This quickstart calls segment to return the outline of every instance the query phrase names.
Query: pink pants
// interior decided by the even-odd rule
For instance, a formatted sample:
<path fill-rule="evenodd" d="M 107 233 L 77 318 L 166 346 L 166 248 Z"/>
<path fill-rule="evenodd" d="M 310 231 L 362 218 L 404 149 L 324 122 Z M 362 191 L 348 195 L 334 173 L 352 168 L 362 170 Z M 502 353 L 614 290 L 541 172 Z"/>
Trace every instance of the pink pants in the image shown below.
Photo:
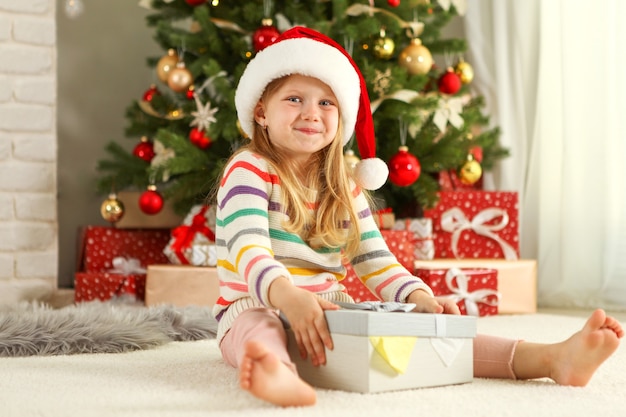
<path fill-rule="evenodd" d="M 246 341 L 255 339 L 263 343 L 285 363 L 295 371 L 295 366 L 289 356 L 287 348 L 287 337 L 281 321 L 273 310 L 262 308 L 252 308 L 240 314 L 234 322 L 231 328 L 224 337 L 220 345 L 221 352 L 226 362 L 234 367 L 238 367 L 244 354 L 244 348 Z M 516 379 L 512 366 L 513 357 L 518 341 L 514 340 L 478 334 L 473 343 L 474 355 L 474 377 Z"/>

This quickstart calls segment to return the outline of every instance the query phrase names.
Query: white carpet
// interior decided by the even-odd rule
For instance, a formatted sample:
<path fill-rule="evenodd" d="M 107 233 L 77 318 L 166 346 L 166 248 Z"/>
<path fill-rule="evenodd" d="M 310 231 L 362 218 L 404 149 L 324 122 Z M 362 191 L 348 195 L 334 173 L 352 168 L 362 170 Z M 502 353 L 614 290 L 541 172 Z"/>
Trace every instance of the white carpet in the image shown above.
<path fill-rule="evenodd" d="M 191 342 L 174 342 L 149 350 L 112 354 L 90 354 L 67 356 L 0 358 L 0 417 L 83 417 L 139 416 L 143 417 L 186 416 L 322 416 L 326 417 L 369 416 L 488 417 L 511 416 L 553 417 L 560 416 L 626 416 L 626 348 L 622 345 L 597 373 L 586 388 L 560 387 L 548 381 L 509 381 L 476 379 L 470 384 L 368 395 L 326 390 L 318 390 L 318 403 L 315 407 L 282 409 L 263 403 L 237 388 L 236 371 L 223 363 L 214 340 Z M 478 325 L 480 332 L 537 341 L 550 342 L 561 340 L 580 328 L 584 322 L 583 318 L 538 314 L 519 316 L 498 316 L 479 318 Z"/>

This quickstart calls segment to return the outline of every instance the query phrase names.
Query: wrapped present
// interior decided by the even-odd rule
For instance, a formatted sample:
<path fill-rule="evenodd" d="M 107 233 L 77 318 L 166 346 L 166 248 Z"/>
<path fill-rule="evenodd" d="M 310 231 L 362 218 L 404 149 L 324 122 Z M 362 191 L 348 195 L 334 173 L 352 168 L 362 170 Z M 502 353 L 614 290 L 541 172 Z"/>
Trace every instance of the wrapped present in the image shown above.
<path fill-rule="evenodd" d="M 138 259 L 142 267 L 152 264 L 168 263 L 167 257 L 163 253 L 163 249 L 170 238 L 170 229 L 118 229 L 110 227 L 96 226 L 85 226 L 79 232 L 77 262 L 77 271 L 84 272 L 109 272 L 114 267 L 113 260 L 117 257 Z"/>
<path fill-rule="evenodd" d="M 537 261 L 525 259 L 512 261 L 500 259 L 436 259 L 430 261 L 416 260 L 415 265 L 416 270 L 426 268 L 430 269 L 469 268 L 488 268 L 497 270 L 498 290 L 500 296 L 498 308 L 498 314 L 505 314 L 536 313 L 537 309 Z"/>
<path fill-rule="evenodd" d="M 116 228 L 127 229 L 170 229 L 181 224 L 183 217 L 179 215 L 174 211 L 172 202 L 168 200 L 165 201 L 163 207 L 158 213 L 151 215 L 144 213 L 139 206 L 139 198 L 144 191 L 120 191 L 117 195 L 119 200 L 124 204 L 124 214 L 120 220 L 115 225 Z"/>
<path fill-rule="evenodd" d="M 497 270 L 486 268 L 453 268 L 445 269 L 417 268 L 415 274 L 431 287 L 436 296 L 448 296 L 456 302 L 462 314 L 476 316 L 497 315 L 500 296 L 498 290 Z"/>
<path fill-rule="evenodd" d="M 433 236 L 432 219 L 428 218 L 408 218 L 406 219 L 401 219 L 396 221 L 393 227 L 393 230 L 406 230 L 411 232 L 414 234 L 413 239 L 414 248 L 413 252 L 415 259 L 428 260 L 435 258 L 435 250 Z"/>
<path fill-rule="evenodd" d="M 217 257 L 215 243 L 215 208 L 204 205 L 196 205 L 190 211 L 184 220 L 183 224 L 173 229 L 171 233 L 171 238 L 167 245 L 163 251 L 172 264 L 176 264 L 200 266 L 215 266 L 217 263 Z"/>
<path fill-rule="evenodd" d="M 414 232 L 407 230 L 380 230 L 381 234 L 388 246 L 390 251 L 394 254 L 400 264 L 404 266 L 409 271 L 413 271 L 413 264 L 416 259 L 415 252 L 415 243 Z M 379 299 L 360 281 L 350 264 L 345 265 L 347 273 L 345 277 L 341 282 L 346 289 L 346 292 L 357 302 L 376 300 Z"/>
<path fill-rule="evenodd" d="M 508 260 L 518 259 L 519 253 L 518 194 L 514 192 L 465 191 L 467 192 L 439 192 L 439 201 L 435 207 L 424 211 L 424 217 L 431 218 L 433 222 L 433 232 L 436 258 L 504 258 Z"/>
<path fill-rule="evenodd" d="M 139 260 L 117 257 L 112 260 L 114 268 L 107 272 L 79 272 L 75 273 L 75 284 L 74 299 L 76 303 L 97 300 L 106 301 L 113 298 L 119 298 L 125 296 L 129 296 L 136 300 L 143 301 L 145 296 L 146 270 L 140 266 Z"/>
<path fill-rule="evenodd" d="M 219 281 L 216 268 L 193 266 L 164 264 L 166 265 L 149 265 L 147 271 L 145 297 L 145 305 L 150 306 L 164 304 L 183 307 L 192 305 L 201 306 L 212 306 L 219 297 Z"/>
<path fill-rule="evenodd" d="M 126 275 L 104 272 L 77 272 L 75 275 L 75 282 L 74 301 L 77 303 L 97 300 L 104 301 L 124 296 L 130 296 L 138 300 L 143 301 L 145 296 L 145 290 L 146 274 L 136 274 Z"/>
<path fill-rule="evenodd" d="M 466 184 L 461 181 L 456 170 L 452 169 L 446 171 L 442 171 L 438 173 L 438 179 L 439 189 L 442 191 L 462 191 L 481 190 L 483 187 L 483 179 L 482 175 L 480 179 L 473 184 Z"/>
<path fill-rule="evenodd" d="M 400 264 L 402 265 L 410 271 L 412 270 L 415 259 L 414 249 L 415 245 L 414 235 L 411 231 L 403 230 L 380 230 L 381 234 L 390 250 L 395 256 Z"/>
<path fill-rule="evenodd" d="M 346 270 L 346 275 L 340 283 L 345 287 L 345 292 L 347 292 L 357 303 L 367 301 L 375 301 L 379 300 L 366 286 L 358 277 L 350 264 L 345 264 Z"/>
<path fill-rule="evenodd" d="M 391 229 L 395 222 L 395 216 L 391 208 L 381 209 L 373 212 L 373 217 L 379 229 Z"/>
<path fill-rule="evenodd" d="M 301 359 L 293 333 L 288 329 L 290 355 L 301 378 L 316 387 L 365 393 L 369 393 L 465 383 L 473 381 L 473 339 L 476 334 L 476 317 L 438 314 L 425 314 L 345 309 L 325 312 L 326 320 L 332 337 L 334 348 L 326 351 L 326 366 L 313 366 L 310 359 Z"/>

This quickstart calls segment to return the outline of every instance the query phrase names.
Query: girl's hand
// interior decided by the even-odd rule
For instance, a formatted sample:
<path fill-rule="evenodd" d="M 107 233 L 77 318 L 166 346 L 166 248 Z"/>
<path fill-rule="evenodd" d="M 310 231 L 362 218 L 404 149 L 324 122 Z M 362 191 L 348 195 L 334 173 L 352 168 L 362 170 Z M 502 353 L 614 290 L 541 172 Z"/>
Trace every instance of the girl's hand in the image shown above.
<path fill-rule="evenodd" d="M 332 350 L 333 345 L 324 314 L 324 310 L 336 310 L 340 307 L 329 301 L 322 299 L 310 291 L 296 287 L 286 279 L 278 278 L 270 285 L 270 298 L 272 305 L 278 308 L 286 317 L 289 322 L 295 337 L 300 355 L 304 359 L 310 357 L 313 365 L 318 366 L 326 363 L 325 348 Z"/>
<path fill-rule="evenodd" d="M 407 298 L 406 302 L 416 304 L 416 306 L 413 311 L 416 312 L 441 314 L 439 313 L 450 314 L 455 314 L 459 316 L 460 312 L 458 307 L 454 301 L 446 297 L 433 297 L 425 291 L 421 290 L 415 290 Z"/>

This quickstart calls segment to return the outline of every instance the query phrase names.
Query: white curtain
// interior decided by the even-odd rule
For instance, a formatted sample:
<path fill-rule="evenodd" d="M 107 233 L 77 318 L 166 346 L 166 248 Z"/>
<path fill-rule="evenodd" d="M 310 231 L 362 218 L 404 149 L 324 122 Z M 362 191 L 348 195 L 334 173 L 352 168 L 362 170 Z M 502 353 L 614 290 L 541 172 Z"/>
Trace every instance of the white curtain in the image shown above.
<path fill-rule="evenodd" d="M 580 0 L 470 0 L 464 21 L 469 49 L 467 59 L 475 69 L 474 88 L 487 99 L 487 111 L 502 130 L 501 143 L 510 149 L 512 156 L 502 162 L 489 183 L 494 189 L 519 191 L 522 258 L 538 259 L 538 299 L 541 306 L 565 306 L 626 308 L 626 122 L 626 74 L 626 2 L 619 0 L 592 2 Z"/>

